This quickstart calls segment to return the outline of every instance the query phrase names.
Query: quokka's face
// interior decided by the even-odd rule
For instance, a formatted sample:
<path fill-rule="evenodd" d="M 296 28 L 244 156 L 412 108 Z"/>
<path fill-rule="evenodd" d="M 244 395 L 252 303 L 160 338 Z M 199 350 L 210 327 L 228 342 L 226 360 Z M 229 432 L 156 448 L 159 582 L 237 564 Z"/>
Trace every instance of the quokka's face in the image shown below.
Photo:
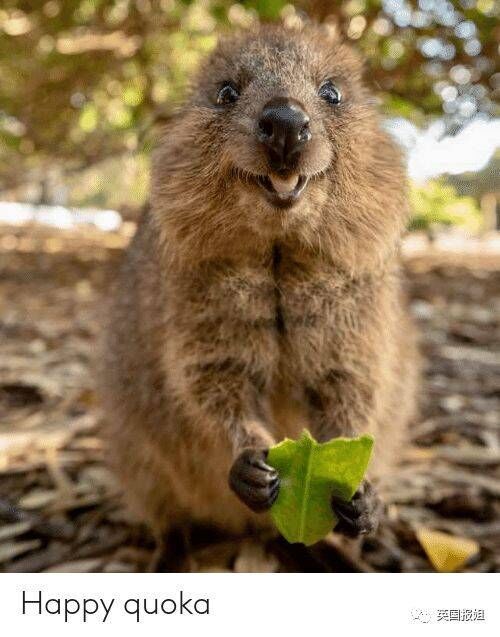
<path fill-rule="evenodd" d="M 248 215 L 284 217 L 304 216 L 327 202 L 333 181 L 345 178 L 346 172 L 355 178 L 349 163 L 354 149 L 365 143 L 363 132 L 366 121 L 372 116 L 371 101 L 361 82 L 361 64 L 350 49 L 318 27 L 309 27 L 300 32 L 292 32 L 282 28 L 261 29 L 258 33 L 223 41 L 212 55 L 202 70 L 188 108 L 199 109 L 204 121 L 198 142 L 208 153 L 238 209 L 243 203 Z"/>

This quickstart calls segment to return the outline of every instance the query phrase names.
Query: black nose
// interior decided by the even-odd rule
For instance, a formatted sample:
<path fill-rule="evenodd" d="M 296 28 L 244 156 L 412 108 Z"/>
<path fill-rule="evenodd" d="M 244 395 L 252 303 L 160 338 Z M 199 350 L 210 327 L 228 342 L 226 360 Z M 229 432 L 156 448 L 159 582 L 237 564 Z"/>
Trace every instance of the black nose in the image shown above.
<path fill-rule="evenodd" d="M 305 145 L 311 138 L 311 132 L 309 128 L 309 117 L 298 102 L 292 99 L 279 97 L 271 100 L 265 105 L 259 118 L 257 136 L 266 149 L 271 169 L 278 171 L 294 168 Z"/>

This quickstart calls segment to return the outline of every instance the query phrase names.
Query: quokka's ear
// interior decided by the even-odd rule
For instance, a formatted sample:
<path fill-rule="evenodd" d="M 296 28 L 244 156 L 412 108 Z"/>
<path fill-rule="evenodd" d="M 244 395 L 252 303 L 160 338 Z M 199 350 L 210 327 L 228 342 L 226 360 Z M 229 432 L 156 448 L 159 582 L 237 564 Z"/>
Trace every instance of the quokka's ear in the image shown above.
<path fill-rule="evenodd" d="M 338 43 L 346 38 L 346 33 L 340 15 L 341 3 L 330 0 L 298 0 L 294 13 L 302 15 L 306 24 L 320 25 L 320 30 L 333 42 Z"/>
<path fill-rule="evenodd" d="M 345 35 L 341 27 L 339 19 L 335 16 L 329 16 L 325 21 L 321 23 L 320 27 L 325 37 L 329 42 L 333 43 L 337 43 L 345 39 Z"/>
<path fill-rule="evenodd" d="M 345 43 L 349 40 L 346 29 L 346 25 L 342 21 L 338 15 L 330 14 L 321 22 L 320 27 L 324 33 L 327 40 L 332 44 L 340 44 Z"/>
<path fill-rule="evenodd" d="M 314 13 L 309 14 L 307 8 L 302 9 L 288 5 L 283 11 L 281 17 L 281 22 L 284 27 L 292 32 L 307 32 L 311 30 L 318 32 L 328 42 L 332 44 L 338 44 L 345 41 L 347 38 L 345 31 L 342 27 L 340 19 L 335 15 L 327 15 L 323 20 L 318 20 Z"/>
<path fill-rule="evenodd" d="M 283 10 L 281 16 L 281 21 L 286 30 L 297 33 L 303 31 L 306 26 L 310 21 L 306 13 L 303 11 L 291 5 L 287 5 Z"/>

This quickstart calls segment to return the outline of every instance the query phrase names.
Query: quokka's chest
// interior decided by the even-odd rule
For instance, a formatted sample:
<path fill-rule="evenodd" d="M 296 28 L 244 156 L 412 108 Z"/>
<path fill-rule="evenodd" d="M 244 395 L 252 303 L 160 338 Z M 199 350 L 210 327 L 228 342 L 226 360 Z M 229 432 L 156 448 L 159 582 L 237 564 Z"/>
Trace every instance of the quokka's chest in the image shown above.
<path fill-rule="evenodd" d="M 326 320 L 339 309 L 344 302 L 354 301 L 355 292 L 346 280 L 327 272 L 315 273 L 286 272 L 276 273 L 263 271 L 229 273 L 215 281 L 207 282 L 199 302 L 209 311 L 223 313 L 229 322 L 232 318 L 238 322 L 244 319 L 263 323 L 270 322 L 280 316 L 287 323 L 313 327 L 321 324 L 322 320 Z"/>
<path fill-rule="evenodd" d="M 281 263 L 272 267 L 229 268 L 225 271 L 220 270 L 210 280 L 199 286 L 198 314 L 204 317 L 204 324 L 217 326 L 241 341 L 251 339 L 253 343 L 263 342 L 266 348 L 300 339 L 305 343 L 309 339 L 321 340 L 326 337 L 338 321 L 342 321 L 342 315 L 353 312 L 357 303 L 357 291 L 355 286 L 332 269 L 309 268 L 293 263 L 286 266 Z"/>

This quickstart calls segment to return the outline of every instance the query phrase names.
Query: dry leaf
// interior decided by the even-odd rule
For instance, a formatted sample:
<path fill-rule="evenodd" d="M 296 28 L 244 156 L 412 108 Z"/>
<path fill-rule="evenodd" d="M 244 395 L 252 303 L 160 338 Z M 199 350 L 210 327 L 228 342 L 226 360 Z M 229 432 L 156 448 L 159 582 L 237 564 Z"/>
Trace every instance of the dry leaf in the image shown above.
<path fill-rule="evenodd" d="M 103 568 L 103 572 L 110 573 L 128 573 L 134 571 L 134 564 L 126 563 L 115 561 L 109 561 Z"/>
<path fill-rule="evenodd" d="M 19 536 L 25 533 L 31 529 L 31 522 L 19 522 L 16 523 L 0 527 L 0 541 L 2 541 L 15 537 Z"/>
<path fill-rule="evenodd" d="M 38 549 L 41 545 L 41 540 L 31 540 L 33 541 L 19 542 L 5 542 L 0 545 L 0 563 L 3 563 L 13 559 L 18 556 L 29 551 Z"/>
<path fill-rule="evenodd" d="M 451 535 L 423 527 L 417 530 L 416 534 L 419 541 L 435 569 L 440 572 L 453 572 L 461 568 L 474 555 L 478 553 L 480 547 L 476 541 L 466 538 Z"/>
<path fill-rule="evenodd" d="M 99 571 L 102 564 L 102 558 L 93 558 L 89 559 L 85 559 L 66 562 L 46 569 L 45 572 L 56 573 L 86 573 Z"/>
<path fill-rule="evenodd" d="M 233 568 L 234 572 L 243 573 L 269 573 L 278 571 L 279 565 L 274 555 L 267 554 L 263 546 L 254 542 L 244 542 L 239 553 L 235 560 Z"/>
<path fill-rule="evenodd" d="M 22 497 L 18 502 L 18 506 L 23 509 L 39 509 L 53 503 L 58 498 L 58 492 L 54 490 L 50 490 L 34 489 L 34 490 Z"/>

